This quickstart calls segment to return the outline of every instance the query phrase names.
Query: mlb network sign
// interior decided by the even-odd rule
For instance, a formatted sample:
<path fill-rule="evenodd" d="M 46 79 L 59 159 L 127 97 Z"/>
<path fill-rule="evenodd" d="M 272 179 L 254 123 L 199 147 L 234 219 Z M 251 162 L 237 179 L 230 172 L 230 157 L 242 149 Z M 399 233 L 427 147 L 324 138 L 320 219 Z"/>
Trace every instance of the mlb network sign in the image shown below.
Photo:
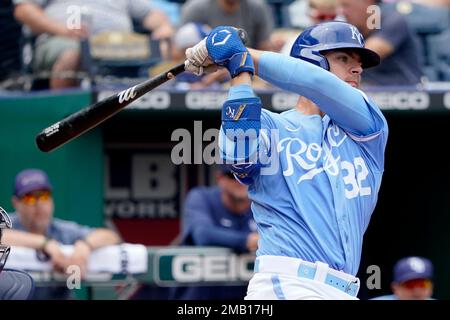
<path fill-rule="evenodd" d="M 220 282 L 233 282 L 240 284 L 248 282 L 253 275 L 253 271 L 255 255 L 215 254 L 175 254 L 163 254 L 156 256 L 155 267 L 155 281 L 160 285 L 169 285 L 179 283 Z"/>

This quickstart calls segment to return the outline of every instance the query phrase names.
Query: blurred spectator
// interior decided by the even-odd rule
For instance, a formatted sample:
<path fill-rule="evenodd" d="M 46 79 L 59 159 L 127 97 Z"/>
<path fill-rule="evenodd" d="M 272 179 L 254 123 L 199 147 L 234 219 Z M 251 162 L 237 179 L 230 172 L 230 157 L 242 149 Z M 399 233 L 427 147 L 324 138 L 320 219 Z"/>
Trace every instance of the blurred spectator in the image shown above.
<path fill-rule="evenodd" d="M 307 12 L 308 12 L 309 8 L 309 1 L 305 0 L 296 0 L 291 3 L 287 5 L 287 11 L 283 18 L 289 21 L 283 21 L 283 23 L 288 25 L 292 28 L 296 28 L 297 29 L 302 30 L 311 25 L 311 22 Z"/>
<path fill-rule="evenodd" d="M 356 26 L 366 39 L 366 47 L 378 53 L 382 59 L 382 63 L 377 67 L 365 71 L 362 75 L 363 84 L 368 85 L 414 85 L 420 83 L 422 75 L 421 65 L 423 61 L 418 48 L 418 40 L 410 29 L 404 17 L 389 6 L 385 6 L 378 0 L 338 0 L 343 15 L 348 22 Z M 381 17 L 376 17 L 372 11 L 367 8 L 372 5 L 379 5 L 381 12 Z M 378 30 L 376 20 L 379 20 L 381 26 Z"/>
<path fill-rule="evenodd" d="M 195 45 L 208 35 L 211 29 L 208 25 L 193 22 L 189 22 L 177 29 L 174 37 L 172 49 L 172 58 L 177 61 L 185 61 L 185 51 L 186 49 Z M 220 82 L 228 80 L 229 76 L 227 70 L 223 69 L 210 74 L 199 76 L 186 72 L 179 75 L 175 78 L 174 86 L 178 89 L 186 90 L 195 89 L 201 89 L 220 84 Z"/>
<path fill-rule="evenodd" d="M 180 20 L 181 8 L 181 4 L 174 1 L 166 0 L 148 0 L 152 6 L 154 8 L 162 11 L 166 14 L 169 19 L 171 24 L 175 26 L 179 25 Z"/>
<path fill-rule="evenodd" d="M 9 256 L 10 248 L 11 247 L 2 245 L 3 229 L 8 229 L 12 227 L 12 224 L 10 218 L 5 210 L 1 207 L 0 208 L 0 273 L 1 273 Z"/>
<path fill-rule="evenodd" d="M 222 25 L 229 25 L 242 28 L 247 31 L 249 38 L 249 42 L 247 46 L 263 50 L 272 50 L 273 48 L 270 37 L 274 27 L 274 19 L 269 7 L 263 0 L 189 0 L 182 6 L 182 17 L 181 25 L 191 22 L 195 22 L 208 25 L 213 28 Z"/>
<path fill-rule="evenodd" d="M 79 265 L 81 272 L 81 276 L 85 275 L 88 260 L 92 251 L 102 247 L 119 243 L 120 239 L 116 233 L 110 230 L 102 228 L 95 229 L 72 222 L 59 219 L 53 217 L 54 205 L 52 194 L 52 186 L 46 173 L 37 169 L 27 169 L 22 171 L 16 176 L 12 201 L 16 212 L 10 215 L 13 228 L 4 232 L 3 239 L 4 243 L 10 246 L 20 246 L 36 249 L 51 261 L 55 271 L 63 273 L 69 265 Z M 67 287 L 40 287 L 35 290 L 34 299 L 66 299 L 71 297 Z M 63 255 L 60 245 L 74 245 L 74 253 L 70 256 Z"/>
<path fill-rule="evenodd" d="M 306 17 L 303 27 L 307 27 L 323 22 L 335 20 L 337 17 L 337 0 L 308 0 L 306 9 L 302 12 L 297 12 L 296 8 L 301 8 L 297 5 L 296 7 L 296 3 L 300 0 L 295 1 L 290 9 L 290 16 L 296 16 L 297 19 L 302 14 Z M 296 30 L 295 33 L 291 33 L 289 37 L 285 39 L 284 46 L 278 51 L 283 54 L 289 55 L 292 47 L 299 34 L 298 30 Z"/>
<path fill-rule="evenodd" d="M 317 24 L 322 22 L 334 20 L 337 15 L 337 0 L 309 0 L 308 4 L 309 4 L 308 14 L 313 24 Z"/>
<path fill-rule="evenodd" d="M 450 8 L 450 0 L 415 0 L 416 2 L 421 3 L 425 5 L 443 6 Z"/>
<path fill-rule="evenodd" d="M 189 22 L 179 27 L 176 32 L 174 37 L 173 46 L 173 50 L 172 57 L 177 60 L 185 60 L 185 50 L 188 48 L 193 46 L 199 42 L 208 35 L 211 30 L 211 27 L 205 24 L 198 23 L 194 22 Z"/>
<path fill-rule="evenodd" d="M 80 60 L 79 42 L 86 37 L 106 31 L 124 31 L 129 32 L 133 31 L 133 19 L 141 22 L 145 28 L 152 31 L 152 37 L 156 39 L 170 38 L 173 34 L 173 27 L 164 13 L 151 7 L 150 2 L 146 0 L 97 0 L 93 1 L 83 0 L 15 0 L 15 9 L 14 13 L 17 20 L 30 28 L 33 33 L 37 35 L 33 66 L 34 71 L 51 71 L 50 88 L 63 88 L 76 85 L 76 80 L 72 78 L 63 78 L 62 74 L 79 70 Z"/>
<path fill-rule="evenodd" d="M 186 199 L 182 218 L 181 245 L 208 246 L 218 246 L 227 247 L 238 253 L 253 252 L 257 249 L 258 236 L 250 207 L 250 201 L 247 195 L 247 187 L 239 183 L 230 172 L 218 170 L 216 174 L 217 186 L 211 187 L 198 187 L 191 190 Z M 246 286 L 229 286 L 225 289 L 217 286 L 193 286 L 189 287 L 177 287 L 173 289 L 172 299 L 202 300 L 225 299 L 243 299 L 246 294 Z"/>
<path fill-rule="evenodd" d="M 321 22 L 333 20 L 343 20 L 338 18 L 337 4 L 337 0 L 296 0 L 288 5 L 288 15 L 287 19 L 289 20 L 288 24 L 292 27 L 302 30 L 308 27 Z"/>
<path fill-rule="evenodd" d="M 418 3 L 427 6 L 447 7 L 450 8 L 450 0 L 385 0 L 382 2 L 395 2 L 408 1 Z"/>
<path fill-rule="evenodd" d="M 374 300 L 426 300 L 431 299 L 433 292 L 433 266 L 430 260 L 422 257 L 407 257 L 400 260 L 395 264 L 393 272 L 393 280 L 391 284 L 391 288 L 393 293 L 392 295 L 381 296 L 373 299 Z"/>
<path fill-rule="evenodd" d="M 2 35 L 2 40 L 0 43 L 0 70 L 3 70 L 0 74 L 0 81 L 9 79 L 19 74 L 21 65 L 20 54 L 20 43 L 21 27 L 13 17 L 13 6 L 10 0 L 3 1 L 0 10 L 0 31 Z"/>

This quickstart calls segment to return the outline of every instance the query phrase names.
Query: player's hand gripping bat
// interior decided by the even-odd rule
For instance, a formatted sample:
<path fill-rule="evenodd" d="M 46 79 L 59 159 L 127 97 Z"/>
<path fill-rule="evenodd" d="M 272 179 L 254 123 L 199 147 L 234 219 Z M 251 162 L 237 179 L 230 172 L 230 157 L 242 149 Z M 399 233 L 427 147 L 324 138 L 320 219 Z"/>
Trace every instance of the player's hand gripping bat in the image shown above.
<path fill-rule="evenodd" d="M 81 135 L 100 124 L 121 110 L 134 101 L 155 88 L 185 71 L 184 66 L 184 62 L 174 67 L 169 70 L 141 83 L 122 91 L 83 109 L 76 112 L 57 122 L 42 130 L 36 137 L 36 143 L 39 149 L 44 152 L 49 152 L 59 147 Z M 245 45 L 248 39 L 246 32 L 242 29 L 238 29 L 239 36 Z"/>

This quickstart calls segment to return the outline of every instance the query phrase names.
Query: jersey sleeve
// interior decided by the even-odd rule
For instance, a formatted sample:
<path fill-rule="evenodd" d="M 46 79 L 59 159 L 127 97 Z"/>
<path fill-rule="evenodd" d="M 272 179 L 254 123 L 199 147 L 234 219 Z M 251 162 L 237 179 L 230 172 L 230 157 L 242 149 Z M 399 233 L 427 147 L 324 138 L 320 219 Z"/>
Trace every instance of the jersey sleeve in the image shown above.
<path fill-rule="evenodd" d="M 285 90 L 293 92 L 305 97 L 317 104 L 321 110 L 327 114 L 334 122 L 345 130 L 357 136 L 369 136 L 383 130 L 387 130 L 387 124 L 383 115 L 375 103 L 369 101 L 363 93 L 340 79 L 332 73 L 325 70 L 308 62 L 276 53 L 266 52 L 261 55 L 259 63 L 259 76 L 265 80 Z"/>
<path fill-rule="evenodd" d="M 409 27 L 407 21 L 404 16 L 395 12 L 392 12 L 388 14 L 382 14 L 381 18 L 382 24 L 382 28 L 374 30 L 373 34 L 371 34 L 371 37 L 378 37 L 383 39 L 386 41 L 396 50 L 401 46 L 408 36 L 409 32 Z"/>
<path fill-rule="evenodd" d="M 359 145 L 373 162 L 375 168 L 381 173 L 384 169 L 384 155 L 388 137 L 388 126 L 386 121 L 380 109 L 376 106 L 374 102 L 362 92 L 361 92 L 369 108 L 371 108 L 371 112 L 379 118 L 382 123 L 380 130 L 374 132 L 366 135 L 349 131 L 347 131 L 347 135 L 354 141 L 359 144 Z"/>

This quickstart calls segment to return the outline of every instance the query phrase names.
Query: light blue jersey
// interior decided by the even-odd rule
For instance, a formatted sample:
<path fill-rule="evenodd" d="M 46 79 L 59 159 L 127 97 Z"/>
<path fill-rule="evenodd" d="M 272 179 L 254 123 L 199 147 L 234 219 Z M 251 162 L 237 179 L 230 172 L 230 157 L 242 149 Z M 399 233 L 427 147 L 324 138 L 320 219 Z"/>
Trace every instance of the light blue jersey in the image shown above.
<path fill-rule="evenodd" d="M 397 296 L 394 294 L 390 294 L 392 295 L 387 295 L 376 297 L 369 300 L 399 300 Z"/>
<path fill-rule="evenodd" d="M 302 95 L 316 103 L 326 115 L 304 115 L 294 109 L 278 114 L 262 109 L 260 139 L 254 139 L 251 150 L 259 149 L 260 153 L 273 155 L 270 164 L 256 170 L 248 163 L 242 166 L 249 169 L 249 196 L 252 200 L 252 209 L 260 237 L 258 255 L 275 255 L 299 258 L 312 262 L 320 261 L 328 264 L 331 268 L 355 275 L 359 267 L 363 236 L 375 207 L 384 167 L 384 153 L 388 134 L 387 123 L 379 108 L 359 90 L 352 87 L 331 73 L 308 62 L 274 53 L 264 53 L 259 59 L 259 77 L 283 89 Z M 231 88 L 228 101 L 254 96 L 250 87 L 243 85 Z M 219 144 L 225 159 L 230 160 L 236 153 L 231 152 L 230 143 L 222 134 Z"/>

